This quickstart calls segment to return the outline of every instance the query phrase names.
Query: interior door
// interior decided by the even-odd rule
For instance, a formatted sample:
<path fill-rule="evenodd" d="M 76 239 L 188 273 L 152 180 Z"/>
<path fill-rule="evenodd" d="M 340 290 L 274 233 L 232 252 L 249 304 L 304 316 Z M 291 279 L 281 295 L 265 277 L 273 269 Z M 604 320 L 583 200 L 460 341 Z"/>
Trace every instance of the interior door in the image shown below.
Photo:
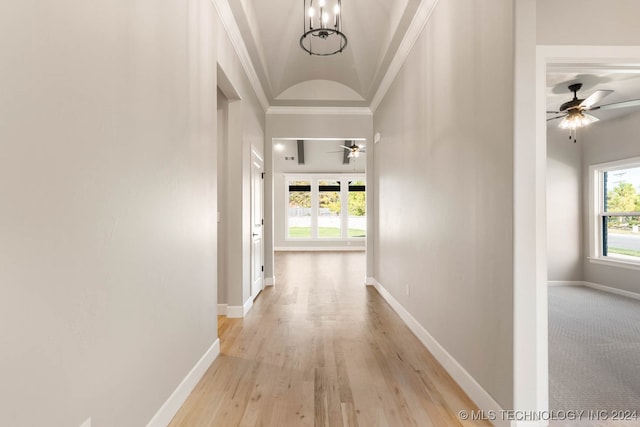
<path fill-rule="evenodd" d="M 254 152 L 252 156 L 251 191 L 251 203 L 252 207 L 251 214 L 252 233 L 251 256 L 251 295 L 254 300 L 263 288 L 264 279 L 263 264 L 263 162 L 262 158 Z"/>

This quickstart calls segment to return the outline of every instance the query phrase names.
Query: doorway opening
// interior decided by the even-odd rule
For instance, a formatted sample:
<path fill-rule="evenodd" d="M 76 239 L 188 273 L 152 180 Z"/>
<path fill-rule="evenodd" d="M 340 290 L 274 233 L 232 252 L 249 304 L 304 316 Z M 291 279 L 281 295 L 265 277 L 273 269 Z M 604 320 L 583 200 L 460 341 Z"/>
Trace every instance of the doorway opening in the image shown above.
<path fill-rule="evenodd" d="M 366 166 L 364 158 L 366 154 L 364 141 L 354 141 L 337 139 L 293 140 L 281 139 L 274 141 L 273 164 L 274 250 L 365 250 L 367 228 L 366 189 Z M 358 157 L 349 157 L 350 146 L 361 147 Z"/>
<path fill-rule="evenodd" d="M 218 180 L 217 184 L 218 196 L 218 228 L 219 232 L 218 247 L 218 314 L 240 319 L 248 313 L 263 282 L 259 277 L 253 282 L 254 274 L 253 262 L 262 263 L 262 231 L 252 223 L 255 211 L 256 221 L 261 221 L 262 195 L 252 195 L 263 188 L 260 181 L 252 181 L 252 176 L 261 177 L 262 171 L 260 151 L 251 147 L 244 136 L 243 102 L 232 84 L 220 66 L 218 66 Z M 260 165 L 259 172 L 253 173 L 254 163 Z M 254 210 L 252 206 L 252 197 L 257 204 Z M 253 232 L 259 236 L 252 237 Z"/>
<path fill-rule="evenodd" d="M 615 226 L 608 225 L 606 203 L 598 208 L 598 199 L 605 201 L 625 186 L 622 176 L 634 187 L 633 169 L 624 169 L 621 159 L 640 155 L 634 142 L 620 135 L 638 133 L 634 120 L 625 120 L 604 109 L 593 113 L 601 122 L 577 130 L 577 141 L 568 139 L 568 132 L 559 129 L 557 120 L 538 133 L 538 144 L 545 148 L 547 184 L 546 189 L 547 211 L 547 281 L 544 285 L 548 295 L 544 309 L 548 311 L 547 345 L 548 351 L 549 410 L 556 411 L 568 408 L 587 411 L 602 408 L 625 410 L 637 410 L 639 382 L 634 362 L 638 339 L 629 321 L 638 311 L 638 294 L 623 289 L 637 282 L 640 274 L 621 263 L 634 264 L 633 248 L 626 248 L 627 241 L 608 239 L 607 232 L 613 230 L 612 235 L 633 238 L 633 216 L 614 212 Z M 584 98 L 599 90 L 612 91 L 601 105 L 639 97 L 640 84 L 633 84 L 640 74 L 640 47 L 553 46 L 539 47 L 538 92 L 557 105 L 568 95 L 562 92 L 569 84 L 580 83 Z M 611 255 L 606 252 L 611 247 L 623 253 Z M 608 170 L 617 173 L 610 180 L 606 179 Z M 588 378 L 578 373 L 589 372 Z"/>
<path fill-rule="evenodd" d="M 589 161 L 583 153 L 573 154 L 561 151 L 554 145 L 552 153 L 547 148 L 547 143 L 559 143 L 555 128 L 547 130 L 545 112 L 548 88 L 554 78 L 549 73 L 565 72 L 593 74 L 598 70 L 613 69 L 618 73 L 637 67 L 640 62 L 640 46 L 539 46 L 537 51 L 536 92 L 537 103 L 536 122 L 536 150 L 543 156 L 536 156 L 536 169 L 545 173 L 548 179 L 560 176 L 572 181 L 571 187 L 574 193 L 571 197 L 578 205 L 572 207 L 574 225 L 572 229 L 576 239 L 573 243 L 565 241 L 558 243 L 559 236 L 552 236 L 555 225 L 551 222 L 559 219 L 548 214 L 554 207 L 552 203 L 557 194 L 551 183 L 544 187 L 543 198 L 548 203 L 547 208 L 536 209 L 536 222 L 545 224 L 547 229 L 538 230 L 538 244 L 545 247 L 538 247 L 536 265 L 544 266 L 545 276 L 536 285 L 543 298 L 536 299 L 537 349 L 539 366 L 545 366 L 543 381 L 538 382 L 538 392 L 549 404 L 549 409 L 558 409 L 563 393 L 556 388 L 558 378 L 551 377 L 559 362 L 554 354 L 559 325 L 557 315 L 557 305 L 563 301 L 563 296 L 574 295 L 566 301 L 572 302 L 578 298 L 574 294 L 575 289 L 552 287 L 548 285 L 578 285 L 588 292 L 592 278 L 597 277 L 601 280 L 614 271 L 608 266 L 606 271 L 594 261 L 589 248 L 591 238 L 588 228 L 589 207 L 587 190 L 589 178 L 585 168 Z M 562 251 L 564 258 L 560 259 L 547 249 L 555 244 L 571 245 L 571 249 Z M 599 153 L 607 156 L 618 155 L 609 147 Z M 562 191 L 562 202 L 567 202 L 567 193 Z M 584 312 L 587 304 L 581 304 L 579 312 Z M 563 306 L 561 312 L 569 310 L 569 306 Z M 575 264 L 572 268 L 566 268 L 571 261 Z M 594 127 L 580 132 L 593 132 Z M 569 253 L 574 254 L 573 259 L 566 258 Z M 577 145 L 584 139 L 579 136 Z M 629 277 L 629 272 L 625 271 L 623 275 Z M 581 409 L 571 403 L 573 409 Z M 539 190 L 543 184 L 538 180 Z M 581 151 L 581 147 L 570 148 Z M 539 234 L 546 233 L 546 238 Z"/>
<path fill-rule="evenodd" d="M 371 156 L 366 138 L 275 138 L 272 142 L 271 162 L 272 226 L 272 253 L 286 251 L 359 251 L 367 254 L 367 243 L 370 233 L 368 229 L 368 206 L 370 202 L 367 197 L 367 156 Z"/>

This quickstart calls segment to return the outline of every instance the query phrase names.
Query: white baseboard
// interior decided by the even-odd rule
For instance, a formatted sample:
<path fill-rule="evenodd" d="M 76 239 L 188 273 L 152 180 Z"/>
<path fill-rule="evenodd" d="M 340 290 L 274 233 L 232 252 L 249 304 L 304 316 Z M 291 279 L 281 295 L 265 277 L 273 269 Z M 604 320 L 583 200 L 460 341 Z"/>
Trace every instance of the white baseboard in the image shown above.
<path fill-rule="evenodd" d="M 373 286 L 397 313 L 413 333 L 432 354 L 461 388 L 478 407 L 478 408 L 486 413 L 492 412 L 497 414 L 501 414 L 502 408 L 491 396 L 427 331 L 382 285 L 374 278 L 368 278 L 366 283 Z M 513 426 L 509 420 L 501 420 L 499 416 L 497 420 L 493 421 L 494 425 L 502 427 Z"/>
<path fill-rule="evenodd" d="M 227 306 L 226 313 L 228 318 L 241 318 L 245 317 L 248 312 L 249 312 L 253 305 L 253 299 L 249 298 L 244 304 L 243 306 Z"/>
<path fill-rule="evenodd" d="M 227 304 L 218 304 L 217 307 L 217 314 L 220 315 L 227 315 Z"/>
<path fill-rule="evenodd" d="M 244 310 L 242 306 L 227 306 L 226 315 L 229 318 L 243 318 L 244 316 Z"/>
<path fill-rule="evenodd" d="M 209 367 L 213 363 L 220 353 L 220 341 L 217 339 L 195 365 L 180 383 L 174 391 L 156 413 L 146 426 L 148 427 L 166 427 L 171 421 L 188 397 Z"/>
<path fill-rule="evenodd" d="M 602 291 L 626 297 L 634 299 L 640 300 L 640 294 L 633 292 L 611 287 L 595 283 L 584 281 L 549 281 L 547 285 L 551 287 L 560 286 L 583 286 Z"/>
<path fill-rule="evenodd" d="M 268 277 L 264 278 L 264 286 L 274 286 L 275 284 L 275 277 Z"/>
<path fill-rule="evenodd" d="M 590 282 L 582 282 L 583 285 L 587 287 L 606 292 L 638 300 L 640 300 L 640 294 L 607 286 L 594 283 Z"/>
<path fill-rule="evenodd" d="M 367 250 L 365 246 L 351 246 L 317 247 L 313 247 L 293 246 L 291 247 L 274 247 L 274 252 L 285 252 L 290 251 L 292 252 L 303 251 L 363 251 Z"/>
<path fill-rule="evenodd" d="M 246 316 L 253 306 L 253 303 L 254 299 L 250 297 L 245 303 L 243 306 L 243 317 Z"/>
<path fill-rule="evenodd" d="M 548 281 L 548 286 L 583 286 L 585 282 L 581 281 Z"/>
<path fill-rule="evenodd" d="M 375 286 L 377 282 L 375 278 L 371 277 L 365 277 L 365 284 L 368 286 Z"/>

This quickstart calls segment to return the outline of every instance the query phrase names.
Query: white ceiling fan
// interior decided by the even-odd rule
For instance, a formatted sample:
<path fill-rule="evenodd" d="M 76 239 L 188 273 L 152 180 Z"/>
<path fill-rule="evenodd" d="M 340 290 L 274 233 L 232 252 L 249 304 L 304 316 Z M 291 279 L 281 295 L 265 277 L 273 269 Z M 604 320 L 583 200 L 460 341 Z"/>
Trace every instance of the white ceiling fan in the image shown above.
<path fill-rule="evenodd" d="M 342 145 L 338 146 L 344 149 L 344 150 L 348 150 L 349 152 L 347 156 L 349 158 L 358 158 L 360 154 L 365 154 L 366 152 L 366 148 L 364 144 L 355 144 L 355 141 L 352 141 L 350 146 L 344 145 Z M 338 152 L 344 152 L 342 151 L 335 151 Z"/>
<path fill-rule="evenodd" d="M 570 130 L 570 139 L 575 139 L 575 132 L 577 128 L 586 126 L 600 120 L 596 117 L 586 112 L 588 111 L 603 110 L 624 108 L 640 106 L 640 99 L 629 100 L 601 105 L 597 105 L 600 101 L 613 92 L 613 90 L 597 90 L 585 99 L 579 99 L 577 93 L 582 87 L 582 83 L 575 83 L 568 86 L 569 91 L 573 93 L 573 99 L 563 103 L 560 107 L 558 111 L 547 111 L 547 114 L 554 114 L 555 116 L 548 118 L 547 121 L 562 119 L 558 127 Z"/>

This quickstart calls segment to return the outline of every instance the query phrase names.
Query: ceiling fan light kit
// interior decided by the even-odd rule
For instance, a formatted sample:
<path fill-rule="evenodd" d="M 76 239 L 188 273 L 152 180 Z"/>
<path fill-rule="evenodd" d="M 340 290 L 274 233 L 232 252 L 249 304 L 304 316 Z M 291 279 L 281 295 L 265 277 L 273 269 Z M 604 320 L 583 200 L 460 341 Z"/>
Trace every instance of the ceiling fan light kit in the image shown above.
<path fill-rule="evenodd" d="M 302 49 L 311 55 L 320 56 L 329 56 L 334 55 L 343 51 L 347 44 L 347 37 L 342 31 L 342 0 L 303 0 L 303 33 L 300 39 L 300 45 Z"/>
<path fill-rule="evenodd" d="M 581 111 L 573 111 L 563 118 L 559 125 L 560 129 L 574 130 L 580 127 L 586 126 L 600 120 L 592 115 L 585 113 Z"/>
<path fill-rule="evenodd" d="M 335 151 L 335 153 L 343 153 L 346 155 L 345 159 L 356 159 L 360 157 L 360 154 L 366 154 L 366 148 L 364 144 L 356 144 L 355 141 L 350 141 L 350 145 L 339 145 L 340 151 Z M 349 141 L 345 141 L 346 144 L 349 144 Z"/>
<path fill-rule="evenodd" d="M 340 145 L 340 147 L 346 150 L 348 150 L 348 157 L 351 158 L 358 158 L 360 154 L 361 153 L 365 153 L 365 146 L 362 144 L 358 144 L 356 145 L 353 141 L 350 146 Z"/>

